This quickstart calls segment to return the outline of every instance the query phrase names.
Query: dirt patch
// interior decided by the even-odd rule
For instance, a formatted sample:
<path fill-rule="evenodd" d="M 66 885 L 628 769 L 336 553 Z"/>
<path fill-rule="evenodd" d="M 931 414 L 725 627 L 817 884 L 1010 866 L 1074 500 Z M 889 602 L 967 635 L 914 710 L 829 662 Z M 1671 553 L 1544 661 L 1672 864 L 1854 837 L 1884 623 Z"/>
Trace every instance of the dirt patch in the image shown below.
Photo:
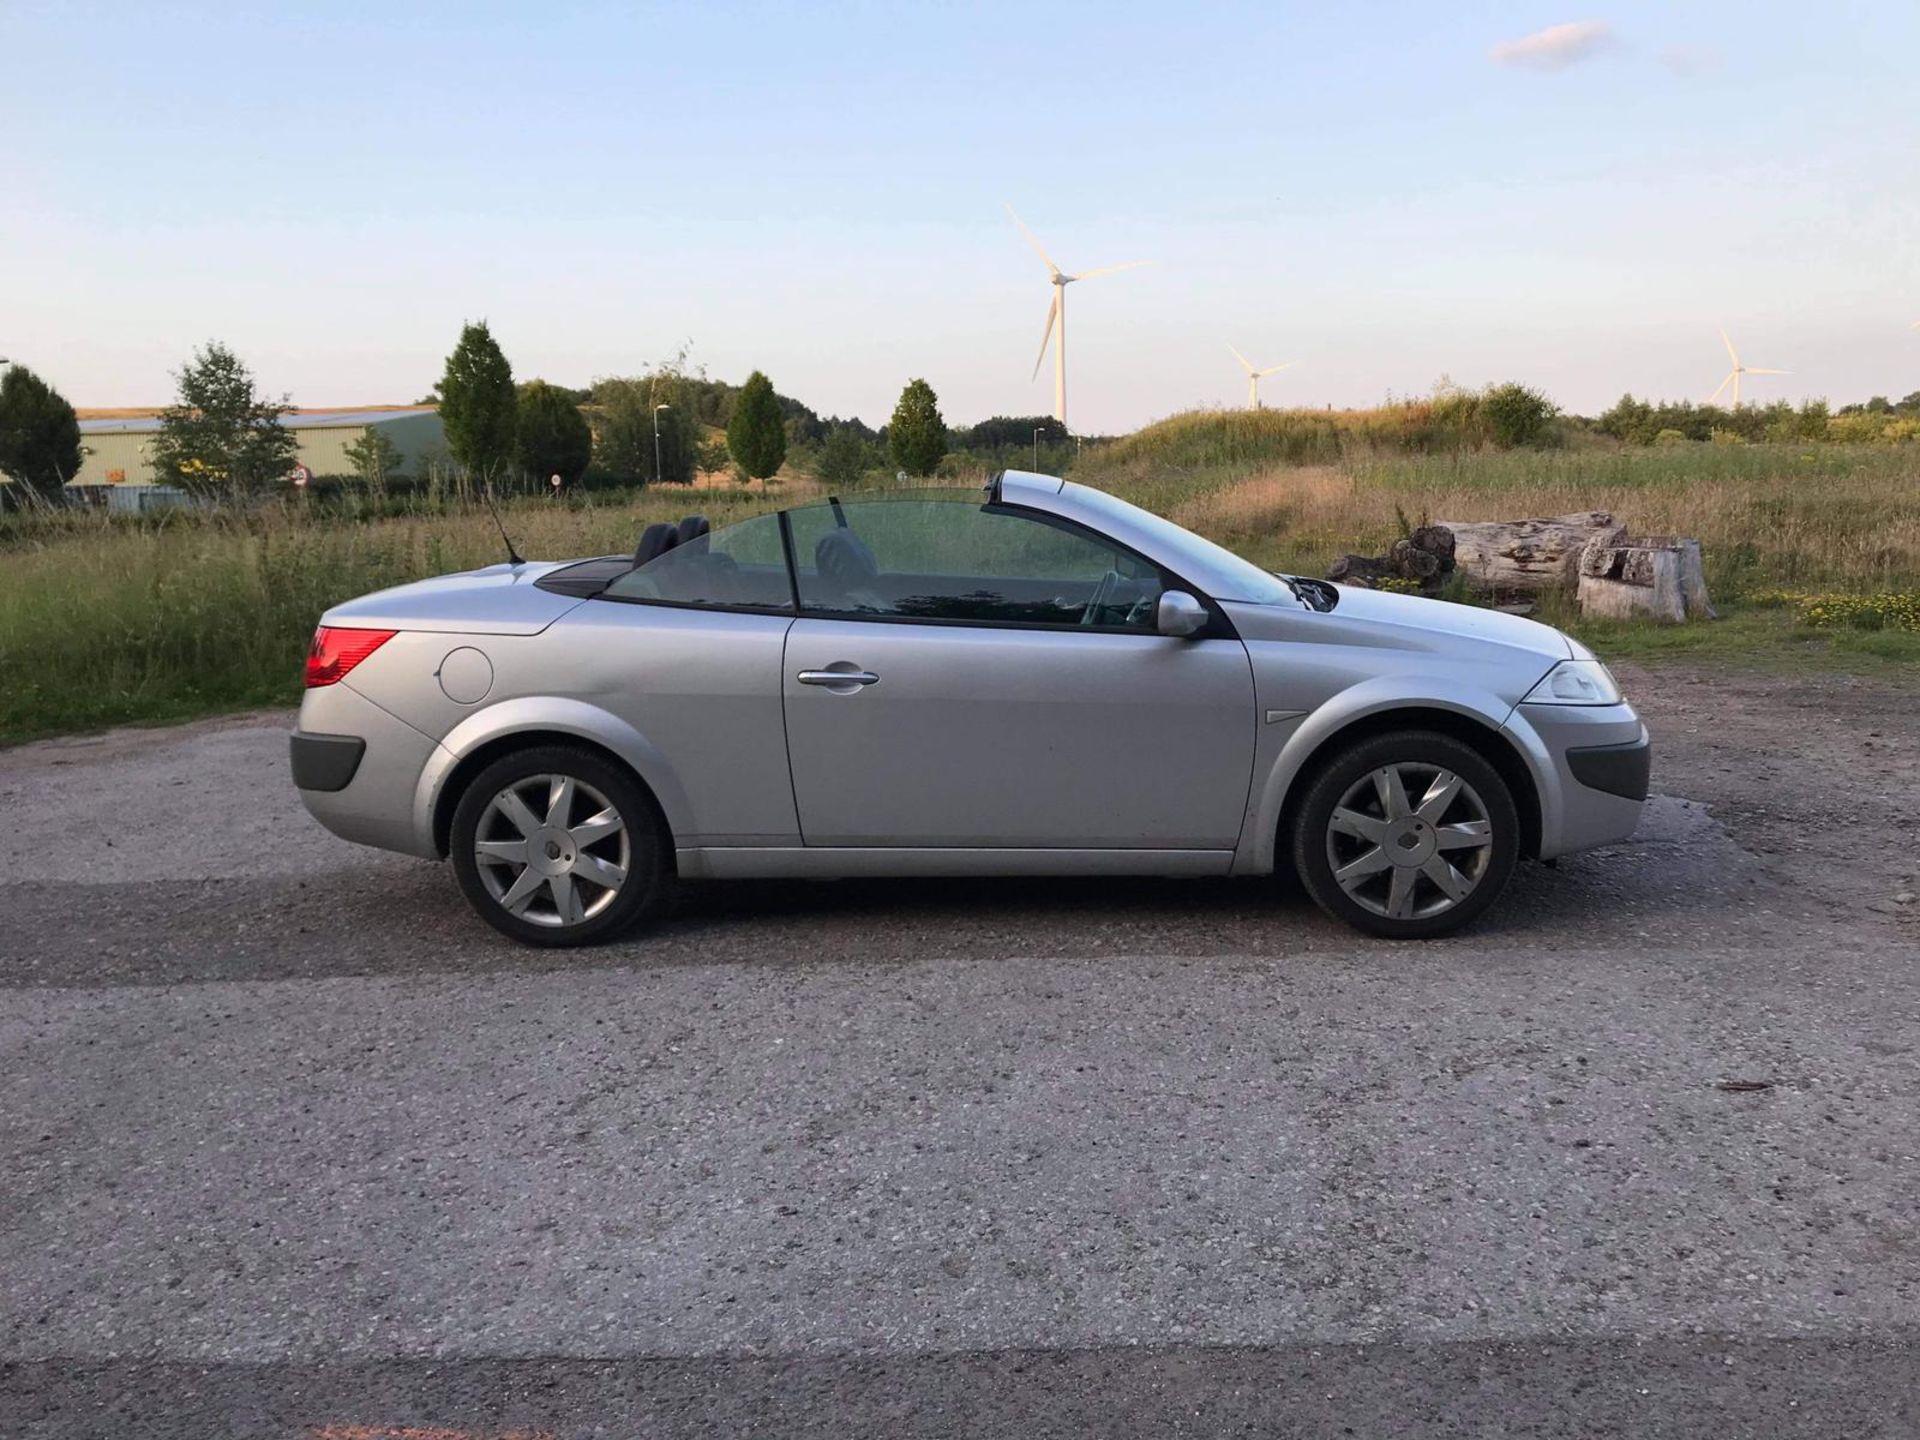
<path fill-rule="evenodd" d="M 1835 906 L 1891 915 L 1920 930 L 1920 693 L 1905 686 L 1859 677 L 1811 672 L 1786 675 L 1666 665 L 1614 667 L 1655 737 L 1655 788 L 1700 802 L 1775 879 L 1827 898 Z"/>

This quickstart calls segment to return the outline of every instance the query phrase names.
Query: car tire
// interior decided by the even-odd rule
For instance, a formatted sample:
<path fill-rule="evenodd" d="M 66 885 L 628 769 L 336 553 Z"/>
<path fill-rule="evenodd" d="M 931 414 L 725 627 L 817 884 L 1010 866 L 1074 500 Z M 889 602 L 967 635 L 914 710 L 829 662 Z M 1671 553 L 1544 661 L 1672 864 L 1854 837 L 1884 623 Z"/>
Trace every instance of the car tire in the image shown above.
<path fill-rule="evenodd" d="M 625 768 L 592 751 L 570 745 L 543 745 L 513 752 L 487 765 L 467 785 L 456 806 L 450 830 L 449 850 L 462 891 L 480 916 L 503 933 L 525 944 L 548 947 L 585 946 L 614 938 L 663 906 L 669 878 L 669 832 L 653 798 Z"/>
<path fill-rule="evenodd" d="M 1393 939 L 1426 939 L 1448 934 L 1470 923 L 1495 901 L 1510 877 L 1519 853 L 1519 817 L 1509 788 L 1496 769 L 1468 744 L 1439 732 L 1410 730 L 1373 736 L 1342 749 L 1316 770 L 1294 814 L 1290 844 L 1295 868 L 1308 893 L 1325 912 L 1365 932 Z"/>

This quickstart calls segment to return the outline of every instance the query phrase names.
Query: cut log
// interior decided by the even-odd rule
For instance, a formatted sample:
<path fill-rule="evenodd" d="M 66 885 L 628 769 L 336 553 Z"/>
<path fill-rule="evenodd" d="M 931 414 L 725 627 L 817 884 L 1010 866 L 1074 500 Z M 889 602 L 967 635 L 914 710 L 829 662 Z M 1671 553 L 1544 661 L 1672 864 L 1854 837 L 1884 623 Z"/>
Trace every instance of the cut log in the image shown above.
<path fill-rule="evenodd" d="M 1613 543 L 1595 542 L 1580 556 L 1577 598 L 1582 614 L 1610 618 L 1651 618 L 1668 622 L 1718 618 L 1708 598 L 1699 541 L 1681 537 L 1642 537 Z"/>
<path fill-rule="evenodd" d="M 1582 513 L 1507 522 L 1440 522 L 1453 536 L 1455 561 L 1459 569 L 1481 586 L 1498 594 L 1537 594 L 1557 589 L 1570 590 L 1574 586 L 1582 553 L 1595 541 L 1619 542 L 1626 530 L 1607 511 Z"/>
<path fill-rule="evenodd" d="M 1383 579 L 1402 579 L 1418 582 L 1423 589 L 1434 590 L 1442 577 L 1455 567 L 1454 539 L 1449 531 L 1439 526 L 1421 526 L 1393 542 L 1384 556 L 1372 557 L 1348 554 L 1335 561 L 1328 571 L 1328 578 L 1338 582 L 1371 588 Z"/>

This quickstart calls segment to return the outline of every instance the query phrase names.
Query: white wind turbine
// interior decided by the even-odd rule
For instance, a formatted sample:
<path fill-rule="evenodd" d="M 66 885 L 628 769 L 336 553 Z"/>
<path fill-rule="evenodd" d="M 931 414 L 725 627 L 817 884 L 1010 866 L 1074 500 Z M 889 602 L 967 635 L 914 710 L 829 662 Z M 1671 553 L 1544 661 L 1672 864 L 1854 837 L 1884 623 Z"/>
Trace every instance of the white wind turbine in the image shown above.
<path fill-rule="evenodd" d="M 1108 266 L 1076 274 L 1068 274 L 1055 264 L 1009 204 L 1007 211 L 1028 242 L 1047 266 L 1055 293 L 1050 305 L 1042 342 L 1033 373 L 1036 378 L 1057 324 L 1058 335 L 1055 345 L 1055 418 L 1064 426 L 1066 422 L 1066 329 L 1065 304 L 1066 286 L 1072 283 L 1142 266 L 1151 262 L 1141 261 Z"/>
<path fill-rule="evenodd" d="M 1292 361 L 1258 370 L 1238 349 L 1229 344 L 1228 348 L 1246 371 L 1248 379 L 1248 409 L 1261 409 L 1258 390 L 1258 383 L 1261 378 L 1289 368 L 1298 362 Z"/>
<path fill-rule="evenodd" d="M 1732 367 L 1727 375 L 1708 399 L 1707 404 L 1711 404 L 1731 385 L 1731 407 L 1738 410 L 1740 403 L 1740 380 L 1743 375 L 1782 375 L 1792 373 L 1784 370 L 1745 366 L 1741 361 L 1733 344 L 1722 328 L 1720 333 L 1728 351 Z"/>

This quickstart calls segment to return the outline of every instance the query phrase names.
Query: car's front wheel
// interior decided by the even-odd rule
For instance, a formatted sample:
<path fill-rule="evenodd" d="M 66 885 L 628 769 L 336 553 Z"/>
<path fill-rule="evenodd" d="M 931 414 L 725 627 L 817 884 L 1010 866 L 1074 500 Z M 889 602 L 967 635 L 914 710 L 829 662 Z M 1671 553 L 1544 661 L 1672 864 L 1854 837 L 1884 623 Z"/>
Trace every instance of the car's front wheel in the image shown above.
<path fill-rule="evenodd" d="M 1310 895 L 1325 911 L 1369 933 L 1392 938 L 1429 938 L 1452 932 L 1474 919 L 1496 899 L 1511 875 L 1519 850 L 1518 815 L 1508 786 L 1491 764 L 1460 740 L 1431 731 L 1405 731 L 1370 737 L 1336 754 L 1315 776 L 1295 814 L 1291 846 L 1295 866 Z"/>
<path fill-rule="evenodd" d="M 609 939 L 631 926 L 660 903 L 666 876 L 664 828 L 652 799 L 626 770 L 583 748 L 555 744 L 518 751 L 491 763 L 471 780 L 456 806 L 450 833 L 450 855 L 464 894 L 482 917 L 504 933 L 525 943 L 544 946 L 576 946 Z"/>

